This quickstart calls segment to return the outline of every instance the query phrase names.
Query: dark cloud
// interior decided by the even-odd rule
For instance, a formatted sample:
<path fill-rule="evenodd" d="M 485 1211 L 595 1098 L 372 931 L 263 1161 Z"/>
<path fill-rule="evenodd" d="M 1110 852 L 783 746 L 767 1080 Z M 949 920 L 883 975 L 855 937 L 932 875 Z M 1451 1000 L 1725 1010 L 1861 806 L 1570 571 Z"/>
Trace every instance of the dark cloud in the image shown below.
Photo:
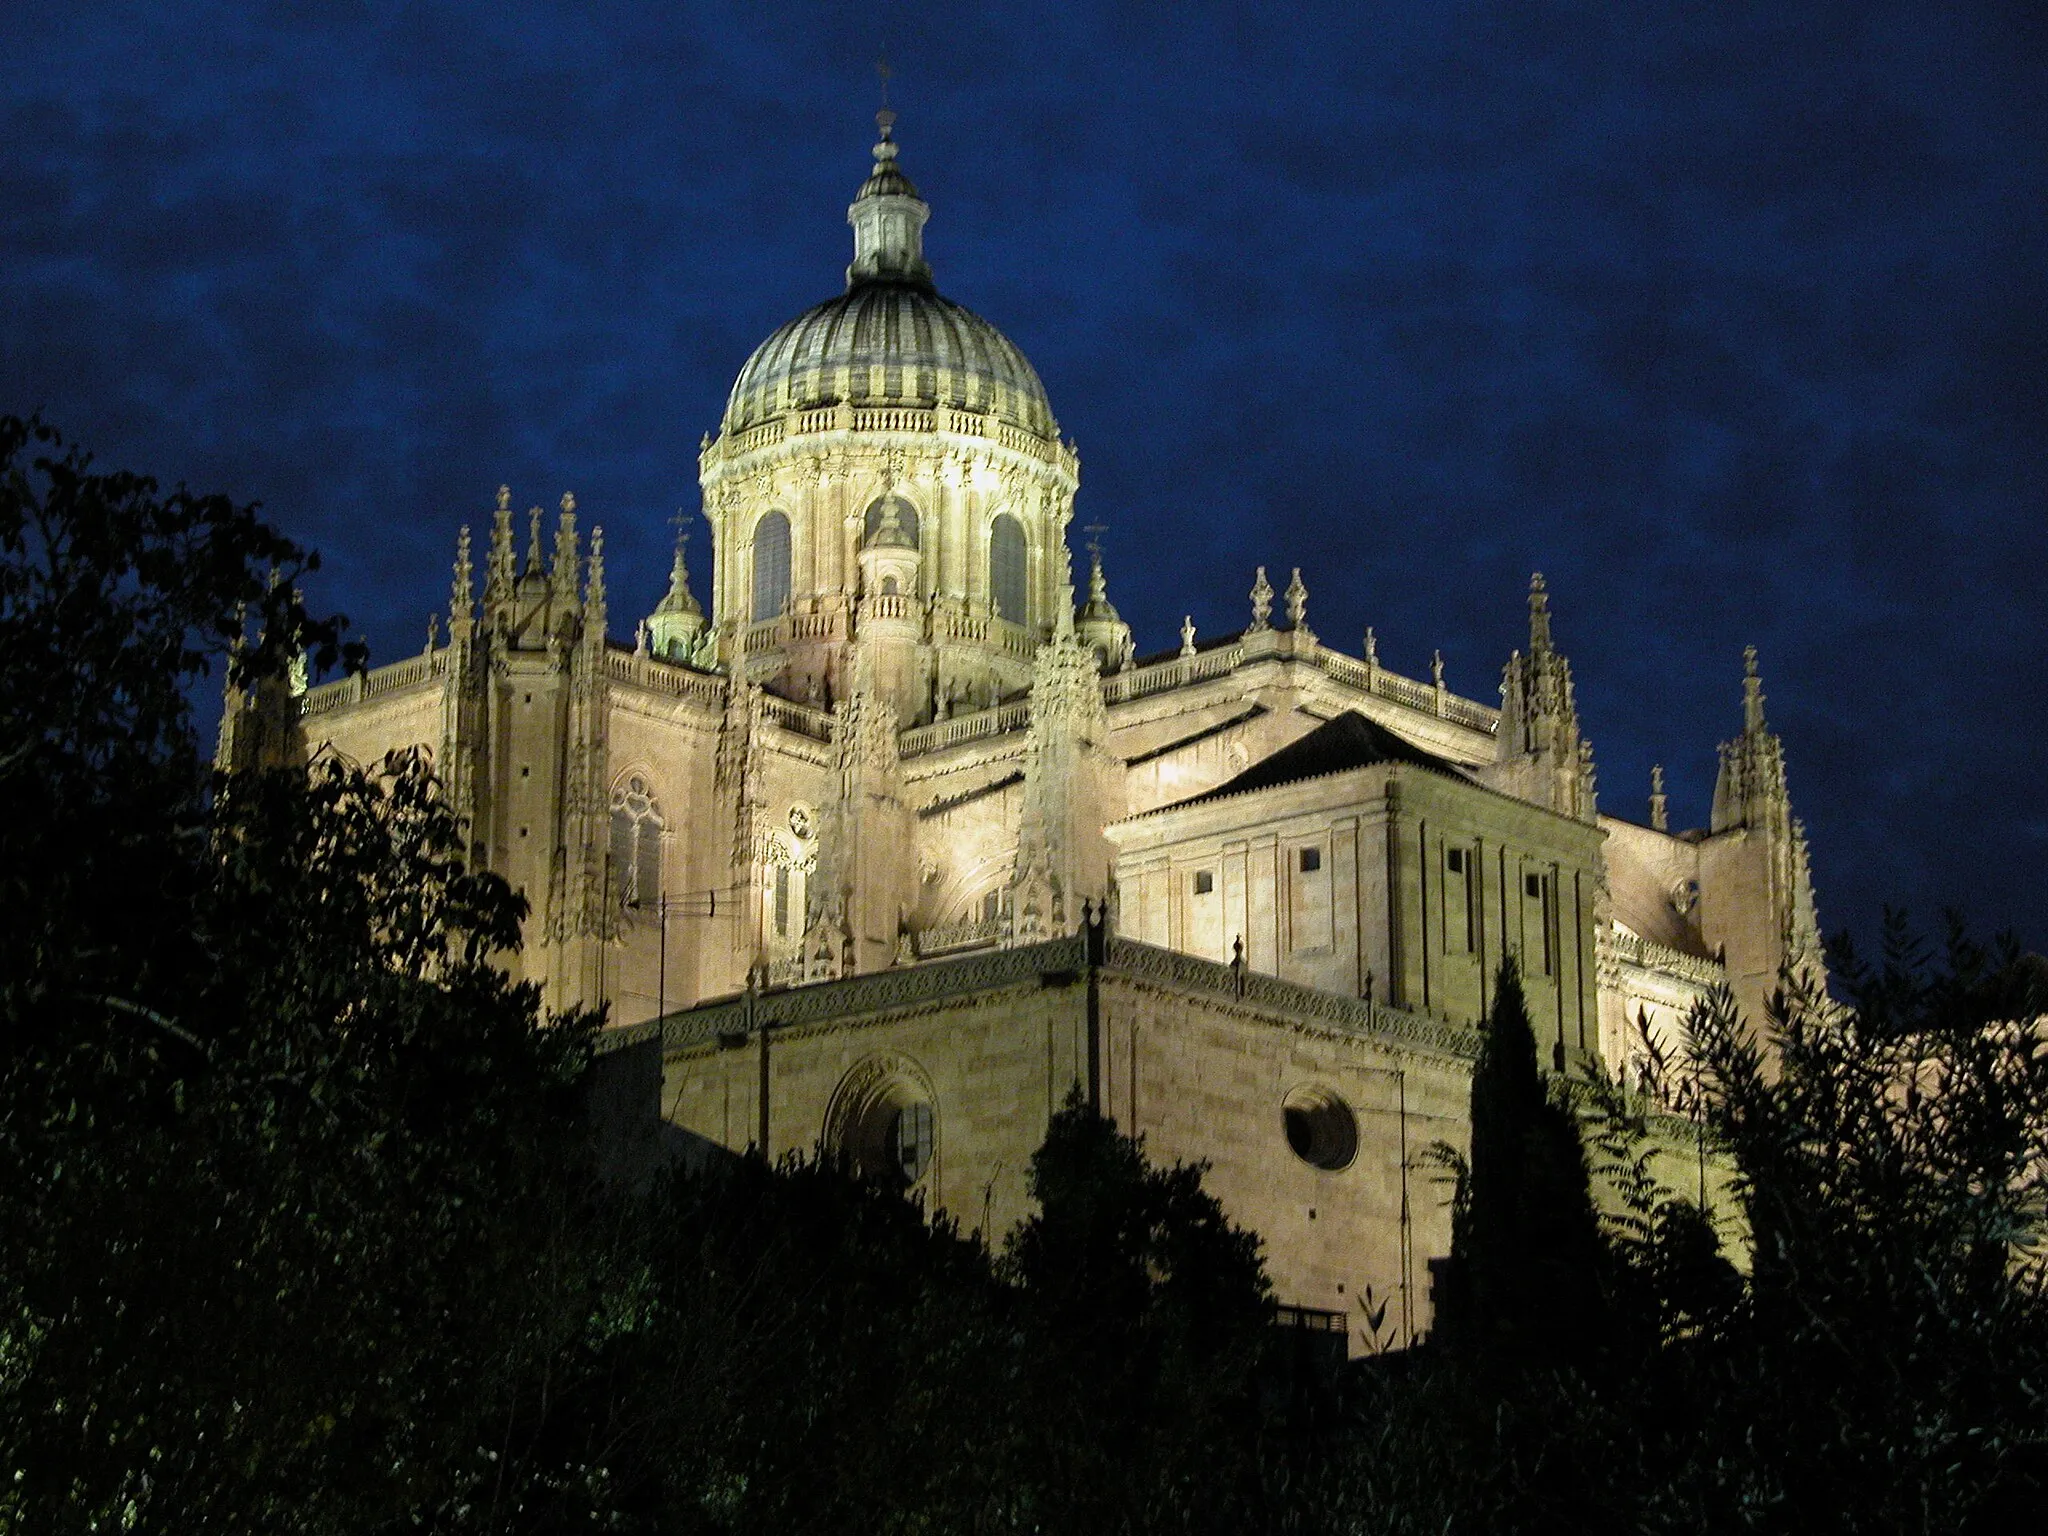
<path fill-rule="evenodd" d="M 1528 570 L 1548 573 L 1613 809 L 1639 811 L 1651 761 L 1665 762 L 1680 815 L 1704 818 L 1716 740 L 1736 726 L 1740 647 L 1757 642 L 1815 845 L 1824 917 L 1868 927 L 1881 901 L 1965 905 L 2048 943 L 2044 625 L 2048 484 L 2048 87 L 2038 6 L 1878 3 L 1252 6 L 419 6 L 371 4 L 53 11 L 0 62 L 0 408 L 40 407 L 109 460 L 254 499 L 329 556 L 322 598 L 355 614 L 385 655 L 410 650 L 440 593 L 456 524 L 482 521 L 501 479 L 524 505 L 570 490 L 606 526 L 622 612 L 659 595 L 669 512 L 694 500 L 694 451 L 751 345 L 839 283 L 880 47 L 894 59 L 908 165 L 936 206 L 929 240 L 946 291 L 999 322 L 1034 359 L 1085 459 L 1084 511 L 1106 523 L 1114 595 L 1147 646 L 1168 643 L 1183 611 L 1208 630 L 1241 623 L 1252 564 L 1304 567 L 1317 629 L 1349 646 L 1371 622 L 1391 663 L 1419 672 L 1441 646 L 1456 686 L 1484 698 L 1519 631 Z"/>

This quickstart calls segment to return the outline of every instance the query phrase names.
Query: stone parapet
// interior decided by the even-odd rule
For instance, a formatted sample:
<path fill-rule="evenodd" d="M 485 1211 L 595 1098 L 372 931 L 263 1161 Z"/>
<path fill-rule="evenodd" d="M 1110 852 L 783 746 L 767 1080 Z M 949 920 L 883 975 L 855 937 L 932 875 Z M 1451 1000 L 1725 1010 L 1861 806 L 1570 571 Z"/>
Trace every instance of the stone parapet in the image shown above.
<path fill-rule="evenodd" d="M 867 1017 L 925 1009 L 1004 989 L 1063 983 L 1081 978 L 1090 963 L 1085 939 L 1079 934 L 1009 949 L 991 950 L 817 984 L 742 993 L 671 1014 L 660 1022 L 664 1049 L 683 1050 L 750 1034 L 764 1025 L 780 1030 L 809 1026 L 843 1027 Z M 1342 996 L 1132 940 L 1109 937 L 1096 973 L 1104 981 L 1122 980 L 1228 1003 L 1271 1024 L 1384 1040 L 1387 1044 L 1470 1060 L 1476 1057 L 1480 1038 L 1476 1031 L 1362 999 Z"/>

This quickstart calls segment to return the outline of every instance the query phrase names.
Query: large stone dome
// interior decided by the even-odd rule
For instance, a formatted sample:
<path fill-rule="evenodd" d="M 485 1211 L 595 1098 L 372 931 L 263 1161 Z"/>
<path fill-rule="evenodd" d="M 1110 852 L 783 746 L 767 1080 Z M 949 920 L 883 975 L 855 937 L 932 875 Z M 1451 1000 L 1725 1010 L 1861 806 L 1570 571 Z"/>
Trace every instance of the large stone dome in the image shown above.
<path fill-rule="evenodd" d="M 788 411 L 837 405 L 934 407 L 941 404 L 976 413 L 993 412 L 1000 420 L 1044 438 L 1056 437 L 1057 427 L 1041 381 L 1021 351 L 992 324 L 920 282 L 865 278 L 856 281 L 847 293 L 817 305 L 775 331 L 747 360 L 730 394 L 722 425 L 727 434 L 742 431 Z"/>
<path fill-rule="evenodd" d="M 748 359 L 731 390 L 721 428 L 727 434 L 739 433 L 788 412 L 835 406 L 932 408 L 942 405 L 996 418 L 1042 438 L 1056 439 L 1058 429 L 1041 381 L 1020 350 L 992 324 L 936 292 L 922 254 L 921 232 L 929 211 L 895 160 L 897 147 L 885 127 L 874 170 L 847 214 L 856 234 L 846 293 L 819 304 L 776 330 Z"/>

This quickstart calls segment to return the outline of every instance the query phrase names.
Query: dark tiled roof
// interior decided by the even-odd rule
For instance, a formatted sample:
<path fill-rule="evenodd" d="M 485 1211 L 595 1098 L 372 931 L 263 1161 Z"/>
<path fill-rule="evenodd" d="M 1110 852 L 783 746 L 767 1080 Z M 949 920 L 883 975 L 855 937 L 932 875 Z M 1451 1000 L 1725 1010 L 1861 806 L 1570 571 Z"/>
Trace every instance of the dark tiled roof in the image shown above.
<path fill-rule="evenodd" d="M 1464 772 L 1451 762 L 1410 743 L 1388 729 L 1352 710 L 1333 718 L 1290 745 L 1251 766 L 1223 784 L 1178 804 L 1186 805 L 1312 779 L 1373 764 L 1404 763 L 1466 779 Z"/>

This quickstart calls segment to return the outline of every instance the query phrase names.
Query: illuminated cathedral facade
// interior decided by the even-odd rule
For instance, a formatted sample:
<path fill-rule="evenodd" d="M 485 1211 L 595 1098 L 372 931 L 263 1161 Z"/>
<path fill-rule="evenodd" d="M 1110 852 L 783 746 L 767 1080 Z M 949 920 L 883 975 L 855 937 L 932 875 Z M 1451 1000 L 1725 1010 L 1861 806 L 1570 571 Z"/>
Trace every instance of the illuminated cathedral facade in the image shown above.
<path fill-rule="evenodd" d="M 1393 672 L 1314 633 L 1302 573 L 1255 573 L 1243 628 L 1141 653 L 1109 597 L 1099 555 L 1077 577 L 1069 537 L 1082 468 L 1029 361 L 994 326 L 938 292 L 922 248 L 928 207 L 902 169 L 887 113 L 870 174 L 848 210 L 854 247 L 843 290 L 777 329 L 745 362 L 698 466 L 712 555 L 698 596 L 679 541 L 666 596 L 645 617 L 610 612 L 601 528 L 582 535 L 572 497 L 519 519 L 505 489 L 477 534 L 459 533 L 446 624 L 419 656 L 282 699 L 230 697 L 222 763 L 429 746 L 481 865 L 504 875 L 531 903 L 523 952 L 507 959 L 559 1009 L 604 1004 L 613 1027 L 659 1043 L 663 1116 L 680 1138 L 772 1155 L 824 1146 L 997 1238 L 1027 1209 L 1027 1165 L 1053 1110 L 1076 1088 L 1162 1158 L 1208 1159 L 1210 1188 L 1262 1237 L 1281 1300 L 1365 1344 L 1368 1297 L 1389 1300 L 1395 1340 L 1427 1328 L 1427 1261 L 1449 1250 L 1449 1213 L 1415 1156 L 1432 1140 L 1461 1141 L 1475 1032 L 1504 956 L 1517 959 L 1548 1067 L 1632 1074 L 1647 1037 L 1669 1043 L 1694 1001 L 1724 982 L 1754 1015 L 1785 969 L 1819 963 L 1807 852 L 1751 654 L 1706 829 L 1671 830 L 1659 788 L 1642 823 L 1597 809 L 1593 756 L 1540 576 L 1530 583 L 1528 646 L 1506 659 L 1497 703 Z"/>

